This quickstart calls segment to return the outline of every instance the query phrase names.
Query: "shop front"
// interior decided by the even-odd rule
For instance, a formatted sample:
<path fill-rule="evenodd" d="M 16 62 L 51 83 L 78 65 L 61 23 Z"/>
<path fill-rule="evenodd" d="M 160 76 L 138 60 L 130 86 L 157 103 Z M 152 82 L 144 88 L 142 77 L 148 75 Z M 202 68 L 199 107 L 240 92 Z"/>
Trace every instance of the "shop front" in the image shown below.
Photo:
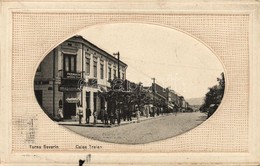
<path fill-rule="evenodd" d="M 80 94 L 81 90 L 78 86 L 78 82 L 80 81 L 80 73 L 66 73 L 66 78 L 61 79 L 61 84 L 59 87 L 59 91 L 63 92 L 63 103 L 62 107 L 64 119 L 76 119 L 77 117 L 77 109 L 80 104 L 81 92 Z"/>
<path fill-rule="evenodd" d="M 63 98 L 64 97 L 63 101 L 64 101 L 63 109 L 64 119 L 75 119 L 77 115 L 77 107 L 79 103 L 80 102 L 78 98 L 79 94 L 78 92 L 64 92 Z"/>

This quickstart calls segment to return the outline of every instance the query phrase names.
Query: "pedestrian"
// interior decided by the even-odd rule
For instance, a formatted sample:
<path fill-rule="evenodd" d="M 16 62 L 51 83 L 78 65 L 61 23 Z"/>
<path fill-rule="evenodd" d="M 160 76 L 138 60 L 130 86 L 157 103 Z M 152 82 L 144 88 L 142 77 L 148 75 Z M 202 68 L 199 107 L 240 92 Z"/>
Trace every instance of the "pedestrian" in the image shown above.
<path fill-rule="evenodd" d="M 110 121 L 110 125 L 114 124 L 114 115 L 112 111 L 111 111 L 109 115 Z"/>
<path fill-rule="evenodd" d="M 108 125 L 108 113 L 106 109 L 104 109 L 104 121 L 105 125 Z"/>
<path fill-rule="evenodd" d="M 155 117 L 155 106 L 152 106 L 151 112 L 151 116 L 154 117 Z"/>
<path fill-rule="evenodd" d="M 64 116 L 63 115 L 63 111 L 61 107 L 59 107 L 58 112 L 58 117 L 60 121 L 63 121 Z"/>
<path fill-rule="evenodd" d="M 87 108 L 86 111 L 86 124 L 89 124 L 90 122 L 91 111 L 90 108 Z"/>
<path fill-rule="evenodd" d="M 96 125 L 97 121 L 97 111 L 95 109 L 93 113 L 94 121 L 94 127 Z"/>
<path fill-rule="evenodd" d="M 140 111 L 138 106 L 136 109 L 136 110 L 137 123 L 141 122 L 140 121 Z"/>
<path fill-rule="evenodd" d="M 149 111 L 150 113 L 149 107 L 150 106 L 146 104 L 144 107 L 145 111 L 145 115 L 147 119 L 149 116 Z"/>
<path fill-rule="evenodd" d="M 160 114 L 160 107 L 156 107 L 156 113 L 158 117 Z"/>
<path fill-rule="evenodd" d="M 120 125 L 121 116 L 120 109 L 116 109 L 116 114 L 117 124 Z"/>
<path fill-rule="evenodd" d="M 101 122 L 104 123 L 104 116 L 105 110 L 104 112 L 104 107 L 102 107 L 101 110 L 100 114 L 101 116 Z"/>
<path fill-rule="evenodd" d="M 127 116 L 127 105 L 124 105 L 123 108 L 122 113 L 124 122 L 125 120 L 126 122 Z"/>
<path fill-rule="evenodd" d="M 83 123 L 82 122 L 82 120 L 83 114 L 82 107 L 80 107 L 79 110 L 78 114 L 79 118 L 79 124 Z"/>
<path fill-rule="evenodd" d="M 127 121 L 132 121 L 132 107 L 129 103 L 127 110 Z"/>

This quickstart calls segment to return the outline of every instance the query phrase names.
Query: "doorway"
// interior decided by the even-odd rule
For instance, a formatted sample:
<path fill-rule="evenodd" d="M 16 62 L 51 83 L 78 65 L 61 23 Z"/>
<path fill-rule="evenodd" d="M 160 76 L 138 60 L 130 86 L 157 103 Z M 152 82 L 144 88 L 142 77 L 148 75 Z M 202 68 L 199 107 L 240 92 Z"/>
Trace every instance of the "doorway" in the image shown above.
<path fill-rule="evenodd" d="M 64 119 L 71 119 L 71 116 L 76 116 L 76 103 L 69 103 L 65 102 L 64 105 L 64 111 L 63 109 L 64 113 Z"/>

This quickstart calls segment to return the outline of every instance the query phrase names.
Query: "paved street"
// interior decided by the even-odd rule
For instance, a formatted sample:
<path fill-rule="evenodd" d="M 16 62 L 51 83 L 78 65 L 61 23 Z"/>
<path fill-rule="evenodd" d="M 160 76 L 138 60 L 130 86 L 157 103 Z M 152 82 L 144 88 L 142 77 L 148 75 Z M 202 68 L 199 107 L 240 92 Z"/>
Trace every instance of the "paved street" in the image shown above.
<path fill-rule="evenodd" d="M 63 125 L 66 127 L 81 135 L 94 139 L 102 141 L 118 143 L 131 144 L 147 143 L 160 140 L 169 138 L 183 133 L 197 126 L 207 119 L 205 113 L 196 112 L 191 113 L 178 113 L 176 117 L 173 113 L 166 116 L 162 116 L 144 120 L 139 123 L 132 123 L 123 125 L 116 127 L 92 127 L 69 125 Z"/>

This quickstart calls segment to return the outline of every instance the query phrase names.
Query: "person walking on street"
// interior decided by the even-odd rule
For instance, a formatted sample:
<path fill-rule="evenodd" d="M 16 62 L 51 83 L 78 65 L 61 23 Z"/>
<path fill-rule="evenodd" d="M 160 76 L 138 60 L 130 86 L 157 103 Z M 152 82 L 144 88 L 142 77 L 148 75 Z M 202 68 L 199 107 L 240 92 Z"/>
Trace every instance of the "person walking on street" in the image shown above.
<path fill-rule="evenodd" d="M 90 122 L 91 111 L 88 107 L 86 110 L 86 124 L 89 124 Z"/>
<path fill-rule="evenodd" d="M 63 121 L 64 115 L 63 117 L 63 112 L 62 107 L 59 107 L 58 112 L 59 120 L 62 121 Z"/>
<path fill-rule="evenodd" d="M 108 113 L 106 109 L 104 109 L 104 121 L 105 125 L 108 125 Z"/>
<path fill-rule="evenodd" d="M 117 124 L 120 125 L 121 116 L 120 109 L 116 109 L 116 117 L 115 117 L 117 120 Z"/>
<path fill-rule="evenodd" d="M 78 114 L 79 118 L 79 124 L 83 123 L 82 122 L 83 113 L 82 106 L 81 107 L 80 105 Z"/>
<path fill-rule="evenodd" d="M 103 106 L 101 109 L 100 116 L 101 114 L 101 122 L 104 123 L 104 115 L 105 111 Z"/>
<path fill-rule="evenodd" d="M 94 121 L 94 127 L 96 125 L 97 121 L 97 111 L 95 109 L 93 113 Z"/>
<path fill-rule="evenodd" d="M 149 111 L 150 113 L 149 106 L 147 103 L 144 107 L 145 111 L 145 115 L 147 119 L 149 116 Z"/>
<path fill-rule="evenodd" d="M 155 117 L 155 106 L 153 104 L 151 111 L 151 116 L 154 117 Z"/>
<path fill-rule="evenodd" d="M 123 105 L 122 116 L 123 116 L 123 120 L 126 121 L 127 117 L 127 105 Z"/>
<path fill-rule="evenodd" d="M 157 107 L 156 110 L 157 117 L 158 116 L 160 115 L 160 107 Z"/>

